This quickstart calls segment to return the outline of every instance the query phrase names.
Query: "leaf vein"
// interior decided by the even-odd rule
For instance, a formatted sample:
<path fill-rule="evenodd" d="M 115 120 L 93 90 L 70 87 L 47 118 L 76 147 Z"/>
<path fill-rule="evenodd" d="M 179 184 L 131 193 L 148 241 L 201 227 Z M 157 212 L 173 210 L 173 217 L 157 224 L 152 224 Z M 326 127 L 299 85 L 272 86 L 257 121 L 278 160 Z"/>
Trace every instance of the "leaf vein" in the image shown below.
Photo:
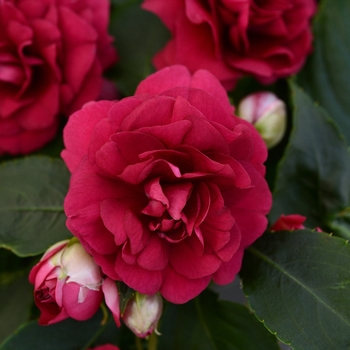
<path fill-rule="evenodd" d="M 252 253 L 259 257 L 291 279 L 291 280 L 302 287 L 313 296 L 316 300 L 324 306 L 330 311 L 334 314 L 348 326 L 350 327 L 350 322 L 341 315 L 334 310 L 311 289 L 301 281 L 284 269 L 274 261 L 257 249 L 253 247 L 248 248 L 248 250 Z"/>

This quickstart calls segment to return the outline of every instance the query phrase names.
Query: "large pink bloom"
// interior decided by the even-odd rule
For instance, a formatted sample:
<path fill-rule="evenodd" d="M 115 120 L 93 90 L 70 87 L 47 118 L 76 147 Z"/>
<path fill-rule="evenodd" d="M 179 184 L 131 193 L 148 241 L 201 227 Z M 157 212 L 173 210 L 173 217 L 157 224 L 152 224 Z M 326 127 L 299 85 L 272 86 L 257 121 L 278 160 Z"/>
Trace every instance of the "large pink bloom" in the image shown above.
<path fill-rule="evenodd" d="M 64 131 L 65 149 L 61 154 L 72 174 L 69 191 L 64 203 L 68 228 L 76 235 L 104 272 L 113 279 L 122 281 L 142 294 L 153 294 L 158 291 L 168 300 L 175 303 L 183 303 L 196 296 L 207 286 L 211 279 L 220 284 L 225 284 L 232 281 L 240 268 L 244 249 L 255 241 L 264 231 L 267 223 L 265 216 L 271 207 L 271 195 L 264 177 L 265 169 L 263 165 L 267 155 L 266 146 L 254 128 L 248 123 L 234 116 L 225 91 L 214 76 L 203 70 L 197 72 L 192 76 L 184 66 L 172 66 L 153 74 L 140 83 L 133 97 L 126 98 L 116 103 L 106 101 L 88 104 L 81 110 L 72 115 Z"/>
<path fill-rule="evenodd" d="M 68 115 L 80 108 L 85 103 L 98 97 L 103 86 L 102 71 L 116 61 L 116 54 L 107 31 L 109 16 L 109 0 L 0 0 L 0 153 L 25 154 L 39 148 L 54 137 L 59 122 L 58 118 L 59 112 Z"/>
<path fill-rule="evenodd" d="M 155 57 L 154 62 L 158 69 L 173 64 L 185 64 L 192 72 L 201 68 L 207 69 L 217 76 L 227 89 L 231 89 L 239 78 L 245 75 L 252 75 L 265 83 L 270 83 L 280 77 L 286 77 L 298 71 L 304 62 L 306 55 L 310 52 L 312 38 L 310 24 L 310 19 L 315 11 L 315 0 L 186 0 L 144 0 L 143 7 L 159 16 L 172 33 L 172 38 L 164 49 Z"/>

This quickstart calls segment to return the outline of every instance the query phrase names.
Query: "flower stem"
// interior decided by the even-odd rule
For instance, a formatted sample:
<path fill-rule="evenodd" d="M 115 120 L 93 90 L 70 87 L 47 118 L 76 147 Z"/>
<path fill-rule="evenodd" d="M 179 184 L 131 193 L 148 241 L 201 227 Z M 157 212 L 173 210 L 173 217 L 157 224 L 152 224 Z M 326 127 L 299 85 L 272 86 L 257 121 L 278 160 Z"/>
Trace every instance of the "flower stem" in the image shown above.
<path fill-rule="evenodd" d="M 143 346 L 141 338 L 140 338 L 136 336 L 135 337 L 135 341 L 136 349 L 139 350 L 143 350 Z"/>
<path fill-rule="evenodd" d="M 92 335 L 92 336 L 89 340 L 82 348 L 82 350 L 84 350 L 90 348 L 91 346 L 98 338 L 103 332 L 111 321 L 112 320 L 108 318 L 108 313 L 106 309 L 106 307 L 104 311 L 102 307 L 103 312 L 103 316 L 104 316 L 101 322 L 101 326 L 96 333 Z"/>
<path fill-rule="evenodd" d="M 148 350 L 157 350 L 158 346 L 158 337 L 156 333 L 154 332 L 153 332 L 149 335 L 148 340 Z"/>
<path fill-rule="evenodd" d="M 101 321 L 101 326 L 105 325 L 107 323 L 109 315 L 108 316 L 108 312 L 106 307 L 102 302 L 100 306 L 103 314 L 103 319 Z"/>

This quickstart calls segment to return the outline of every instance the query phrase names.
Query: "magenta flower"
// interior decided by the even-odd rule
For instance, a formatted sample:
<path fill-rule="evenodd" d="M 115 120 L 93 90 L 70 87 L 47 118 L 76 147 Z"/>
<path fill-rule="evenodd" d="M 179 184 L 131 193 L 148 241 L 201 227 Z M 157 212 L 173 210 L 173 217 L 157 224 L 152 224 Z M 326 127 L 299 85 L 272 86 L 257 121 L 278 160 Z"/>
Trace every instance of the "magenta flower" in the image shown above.
<path fill-rule="evenodd" d="M 65 150 L 61 154 L 72 174 L 69 191 L 64 204 L 68 227 L 100 266 L 105 274 L 115 280 L 120 280 L 140 293 L 152 295 L 159 291 L 167 300 L 176 303 L 183 303 L 193 298 L 207 287 L 212 278 L 217 284 L 226 284 L 233 280 L 240 268 L 244 249 L 254 242 L 264 231 L 267 224 L 266 216 L 271 206 L 271 194 L 264 177 L 265 169 L 263 163 L 267 156 L 266 146 L 253 126 L 235 116 L 225 91 L 216 78 L 207 71 L 199 71 L 192 75 L 184 66 L 171 66 L 150 76 L 140 83 L 134 96 L 115 102 L 104 101 L 88 104 L 81 110 L 72 115 L 64 131 Z"/>

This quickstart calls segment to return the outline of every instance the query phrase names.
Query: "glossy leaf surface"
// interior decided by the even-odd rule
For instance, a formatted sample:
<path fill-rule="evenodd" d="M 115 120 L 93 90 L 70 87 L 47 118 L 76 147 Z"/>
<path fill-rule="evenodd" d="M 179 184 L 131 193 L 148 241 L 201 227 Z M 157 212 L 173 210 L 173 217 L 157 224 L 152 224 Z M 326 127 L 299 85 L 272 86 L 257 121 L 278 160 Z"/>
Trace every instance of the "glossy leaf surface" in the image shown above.
<path fill-rule="evenodd" d="M 346 213 L 346 209 L 350 204 L 350 156 L 346 145 L 333 122 L 329 118 L 324 110 L 315 104 L 299 87 L 292 85 L 294 108 L 294 129 L 284 156 L 279 168 L 274 194 L 273 206 L 270 217 L 272 223 L 276 221 L 281 214 L 300 214 L 307 217 L 306 226 L 313 228 L 319 226 L 325 228 L 334 228 L 333 223 L 343 227 L 343 236 L 350 239 L 350 233 L 340 221 Z"/>
<path fill-rule="evenodd" d="M 69 173 L 61 159 L 52 159 L 48 157 L 33 156 L 16 160 L 5 162 L 0 165 L 0 246 L 11 250 L 20 256 L 36 255 L 43 252 L 51 245 L 61 240 L 72 236 L 65 226 L 66 218 L 63 209 L 63 201 L 68 189 Z"/>
<path fill-rule="evenodd" d="M 240 273 L 243 283 L 244 291 L 248 297 L 249 303 L 258 318 L 263 321 L 267 328 L 276 333 L 277 337 L 297 350 L 349 350 L 350 342 L 350 248 L 347 240 L 322 233 L 305 230 L 291 232 L 283 231 L 265 235 L 246 251 L 242 269 Z"/>
<path fill-rule="evenodd" d="M 313 52 L 303 70 L 298 76 L 298 84 L 304 88 L 312 97 L 316 101 L 326 108 L 332 118 L 336 121 L 346 138 L 348 144 L 350 144 L 350 101 L 349 97 L 350 93 L 350 32 L 348 24 L 348 19 L 350 15 L 350 2 L 347 0 L 324 0 L 320 2 L 317 16 L 314 22 L 314 29 L 315 39 Z"/>
<path fill-rule="evenodd" d="M 160 343 L 159 350 L 175 350 L 179 349 L 196 350 L 257 350 L 278 350 L 276 340 L 248 310 L 245 306 L 227 301 L 219 301 L 213 293 L 206 291 L 197 298 L 185 304 L 181 305 L 168 304 L 159 329 L 163 336 L 159 338 Z"/>

